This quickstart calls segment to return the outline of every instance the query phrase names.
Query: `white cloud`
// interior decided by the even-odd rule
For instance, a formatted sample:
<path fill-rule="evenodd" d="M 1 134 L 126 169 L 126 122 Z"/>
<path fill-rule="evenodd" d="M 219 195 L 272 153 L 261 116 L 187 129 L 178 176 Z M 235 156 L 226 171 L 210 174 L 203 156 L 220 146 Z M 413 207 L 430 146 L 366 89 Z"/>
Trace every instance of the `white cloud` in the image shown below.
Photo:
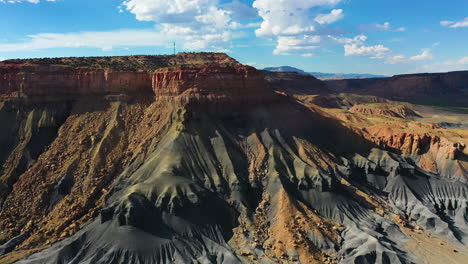
<path fill-rule="evenodd" d="M 341 9 L 334 9 L 328 14 L 319 14 L 314 20 L 320 24 L 330 24 L 335 22 L 343 18 L 344 18 L 343 10 Z"/>
<path fill-rule="evenodd" d="M 393 31 L 397 32 L 406 31 L 406 28 L 404 27 L 399 27 L 395 28 L 391 26 L 390 22 L 384 22 L 383 24 L 375 23 L 368 25 L 363 25 L 358 28 L 361 31 Z"/>
<path fill-rule="evenodd" d="M 172 41 L 177 41 L 184 49 L 193 50 L 228 51 L 226 47 L 231 45 L 231 41 L 236 38 L 242 37 L 242 29 L 260 26 L 252 22 L 243 24 L 233 20 L 234 12 L 246 12 L 245 5 L 236 0 L 224 8 L 217 6 L 219 1 L 207 0 L 128 0 L 123 2 L 119 9 L 134 14 L 137 20 L 155 22 L 155 28 L 151 30 L 120 30 L 99 32 L 44 33 L 27 36 L 22 42 L 0 44 L 0 51 L 36 50 L 63 47 L 92 47 L 99 48 L 105 51 L 109 51 L 116 47 L 159 46 L 169 46 Z"/>
<path fill-rule="evenodd" d="M 418 61 L 431 60 L 435 58 L 431 52 L 431 49 L 424 49 L 420 54 L 407 58 L 406 56 L 402 55 L 396 55 L 388 57 L 386 61 L 384 62 L 387 64 L 400 64 Z M 436 42 L 433 46 L 437 46 Z"/>
<path fill-rule="evenodd" d="M 305 33 L 310 33 L 314 31 L 317 23 L 314 20 L 310 19 L 310 13 L 312 8 L 322 6 L 333 6 L 339 3 L 342 0 L 286 0 L 282 1 L 274 0 L 255 0 L 253 3 L 253 7 L 257 9 L 260 16 L 263 20 L 260 28 L 256 32 L 257 36 L 262 37 L 287 35 Z"/>
<path fill-rule="evenodd" d="M 252 19 L 257 17 L 257 13 L 255 9 L 237 0 L 234 0 L 233 2 L 222 5 L 222 8 L 226 9 L 227 11 L 231 12 L 233 19 L 237 19 L 241 20 L 248 19 Z"/>
<path fill-rule="evenodd" d="M 353 38 L 345 38 L 335 37 L 331 36 L 331 38 L 335 41 L 340 44 L 357 44 L 357 43 L 361 44 L 367 40 L 367 36 L 361 34 L 361 35 L 356 36 Z"/>
<path fill-rule="evenodd" d="M 217 33 L 200 36 L 195 34 L 191 36 L 191 32 L 184 27 L 176 27 L 166 28 L 162 27 L 161 31 L 149 30 L 128 30 L 102 31 L 77 32 L 65 33 L 44 33 L 27 36 L 27 40 L 23 42 L 11 43 L 0 43 L 0 52 L 7 52 L 56 48 L 98 48 L 104 51 L 110 51 L 116 48 L 154 46 L 171 47 L 173 41 L 183 44 L 184 48 L 191 50 L 197 50 L 206 49 L 207 43 L 211 44 L 210 49 L 221 52 L 230 52 L 222 45 L 233 37 L 229 34 Z"/>
<path fill-rule="evenodd" d="M 254 67 L 258 69 L 263 69 L 269 67 L 273 67 L 274 65 L 269 64 L 265 64 L 253 62 L 246 62 L 248 63 L 244 63 L 244 64 Z"/>
<path fill-rule="evenodd" d="M 4 43 L 0 44 L 0 52 L 7 52 L 55 48 L 70 47 L 68 48 L 84 47 L 99 48 L 105 50 L 109 50 L 116 47 L 139 46 L 166 46 L 170 41 L 179 39 L 177 35 L 172 35 L 154 31 L 155 30 L 115 30 L 117 31 L 98 32 L 100 31 L 91 32 L 57 33 L 45 33 L 33 35 L 29 35 L 27 40 L 23 42 L 13 43 Z"/>
<path fill-rule="evenodd" d="M 348 44 L 344 45 L 345 52 L 345 56 L 365 56 L 369 57 L 373 59 L 383 59 L 387 55 L 390 50 L 390 49 L 382 45 L 366 46 L 362 44 Z"/>
<path fill-rule="evenodd" d="M 388 64 L 397 64 L 406 63 L 408 61 L 406 57 L 407 56 L 401 55 L 393 55 L 395 56 L 390 56 L 386 61 L 385 63 Z"/>
<path fill-rule="evenodd" d="M 440 21 L 440 25 L 445 26 L 449 26 L 454 23 L 456 22 L 450 21 Z"/>
<path fill-rule="evenodd" d="M 262 19 L 261 26 L 255 31 L 256 37 L 273 38 L 278 43 L 273 53 L 276 54 L 289 55 L 294 54 L 310 56 L 314 50 L 322 44 L 316 41 L 321 36 L 325 36 L 331 33 L 324 26 L 343 18 L 343 9 L 333 9 L 327 14 L 320 14 L 319 10 L 331 8 L 343 0 L 254 0 L 253 7 L 257 9 L 259 15 Z M 325 42 L 326 36 L 321 42 Z"/>
<path fill-rule="evenodd" d="M 260 28 L 255 31 L 257 37 L 262 37 L 276 40 L 277 45 L 273 52 L 276 55 L 293 55 L 311 56 L 316 52 L 318 48 L 328 45 L 344 45 L 345 52 L 345 56 L 367 56 L 373 58 L 385 58 L 391 50 L 383 45 L 368 46 L 363 43 L 368 39 L 365 35 L 360 35 L 353 38 L 346 38 L 334 36 L 337 32 L 329 29 L 325 26 L 344 18 L 344 13 L 343 9 L 331 9 L 342 1 L 336 0 L 255 0 L 252 6 L 258 9 L 259 16 L 263 19 Z M 388 22 L 380 26 L 390 30 L 405 30 L 402 28 L 392 29 Z M 329 9 L 328 13 L 318 13 L 319 10 Z"/>
<path fill-rule="evenodd" d="M 136 18 L 141 21 L 153 21 L 161 23 L 180 23 L 193 22 L 195 16 L 206 13 L 201 9 L 207 8 L 211 6 L 208 0 L 178 0 L 174 1 L 156 0 L 129 0 L 122 3 L 127 10 L 136 15 Z"/>
<path fill-rule="evenodd" d="M 137 20 L 155 22 L 157 27 L 162 34 L 175 35 L 184 40 L 184 47 L 189 49 L 204 50 L 221 50 L 235 37 L 231 31 L 233 28 L 240 28 L 240 24 L 232 19 L 235 11 L 242 7 L 241 3 L 233 2 L 231 6 L 227 6 L 230 10 L 216 6 L 218 1 L 206 0 L 177 0 L 173 1 L 161 0 L 127 0 L 120 6 L 136 16 Z"/>
<path fill-rule="evenodd" d="M 311 56 L 312 52 L 318 48 L 320 43 L 323 39 L 319 36 L 310 36 L 305 35 L 301 36 L 282 36 L 278 37 L 278 42 L 276 47 L 273 52 L 273 54 L 278 55 L 289 55 L 296 54 L 304 56 Z"/>
<path fill-rule="evenodd" d="M 431 54 L 431 50 L 429 49 L 424 49 L 421 54 L 414 56 L 410 57 L 410 60 L 414 61 L 427 60 L 433 59 L 435 57 Z"/>
<path fill-rule="evenodd" d="M 447 60 L 442 62 L 438 62 L 426 65 L 423 66 L 412 70 L 409 72 L 448 72 L 453 71 L 468 70 L 468 56 L 455 60 Z"/>
<path fill-rule="evenodd" d="M 386 57 L 391 50 L 387 47 L 380 45 L 366 46 L 365 43 L 367 40 L 367 36 L 363 35 L 359 35 L 353 38 L 333 38 L 337 43 L 344 44 L 345 56 L 364 56 L 369 57 L 373 59 L 382 59 Z"/>
<path fill-rule="evenodd" d="M 468 27 L 468 17 L 466 17 L 462 20 L 457 22 L 455 21 L 442 21 L 441 20 L 440 25 L 452 28 Z"/>
<path fill-rule="evenodd" d="M 390 30 L 390 23 L 388 22 L 383 23 L 385 24 L 379 24 L 377 23 L 372 25 L 377 29 L 384 30 L 384 31 L 389 30 Z"/>
<path fill-rule="evenodd" d="M 229 27 L 233 29 L 241 29 L 252 28 L 256 28 L 260 26 L 260 23 L 252 23 L 242 24 L 235 21 L 234 21 L 230 23 Z"/>

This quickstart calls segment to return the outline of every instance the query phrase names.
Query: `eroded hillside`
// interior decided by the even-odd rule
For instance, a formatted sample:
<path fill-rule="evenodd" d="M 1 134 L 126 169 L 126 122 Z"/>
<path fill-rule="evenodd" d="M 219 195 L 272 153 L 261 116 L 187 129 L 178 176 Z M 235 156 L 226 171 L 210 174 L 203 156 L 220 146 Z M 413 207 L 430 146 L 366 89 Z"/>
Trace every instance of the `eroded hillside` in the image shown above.
<path fill-rule="evenodd" d="M 223 54 L 181 54 L 174 56 L 128 58 L 141 64 L 138 69 L 120 70 L 106 66 L 114 61 L 123 62 L 126 58 L 110 58 L 96 66 L 96 58 L 88 65 L 77 59 L 10 61 L 0 64 L 0 95 L 0 121 L 7 126 L 1 128 L 0 173 L 0 263 L 190 263 L 428 263 L 423 250 L 446 256 L 446 263 L 461 263 L 466 256 L 467 227 L 467 154 L 468 134 L 466 128 L 448 129 L 427 121 L 425 112 L 409 104 L 402 105 L 375 97 L 333 94 L 314 78 L 275 74 L 267 76 L 251 67 L 242 65 Z"/>

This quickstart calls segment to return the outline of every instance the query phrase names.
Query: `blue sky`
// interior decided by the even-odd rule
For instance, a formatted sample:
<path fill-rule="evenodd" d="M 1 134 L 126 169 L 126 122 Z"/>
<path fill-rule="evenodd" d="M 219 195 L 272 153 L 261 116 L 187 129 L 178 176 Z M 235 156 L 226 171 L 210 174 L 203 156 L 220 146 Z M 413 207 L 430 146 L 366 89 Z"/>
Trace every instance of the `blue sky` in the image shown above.
<path fill-rule="evenodd" d="M 297 0 L 67 0 L 0 0 L 0 59 L 41 57 L 130 55 L 139 54 L 166 54 L 172 52 L 172 41 L 177 42 L 177 51 L 223 51 L 240 61 L 258 68 L 287 65 L 310 71 L 352 73 L 394 74 L 416 72 L 439 72 L 457 70 L 468 70 L 468 1 L 463 0 Z"/>

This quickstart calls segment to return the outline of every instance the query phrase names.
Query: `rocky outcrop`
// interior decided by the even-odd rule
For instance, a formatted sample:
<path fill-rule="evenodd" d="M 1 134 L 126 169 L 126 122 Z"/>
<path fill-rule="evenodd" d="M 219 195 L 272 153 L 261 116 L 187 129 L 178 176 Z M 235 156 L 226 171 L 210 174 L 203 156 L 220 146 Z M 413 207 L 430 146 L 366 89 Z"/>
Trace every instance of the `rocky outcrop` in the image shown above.
<path fill-rule="evenodd" d="M 328 94 L 332 92 L 326 87 L 325 83 L 312 76 L 312 75 L 293 72 L 277 72 L 263 71 L 266 80 L 271 86 L 274 90 L 288 94 L 295 95 L 309 95 Z"/>
<path fill-rule="evenodd" d="M 50 65 L 44 66 L 40 65 L 26 66 L 12 66 L 8 65 L 0 68 L 0 95 L 6 95 L 16 92 L 18 96 L 34 97 L 37 96 L 72 96 L 106 94 L 147 94 L 151 92 L 151 78 L 150 74 L 143 72 L 118 72 L 108 69 L 75 68 L 68 66 Z"/>
<path fill-rule="evenodd" d="M 327 87 L 335 92 L 346 93 L 354 93 L 374 95 L 395 99 L 406 99 L 430 96 L 457 94 L 462 94 L 464 89 L 468 88 L 468 71 L 428 74 L 421 74 L 399 75 L 388 78 L 354 79 L 326 81 Z"/>
<path fill-rule="evenodd" d="M 394 150 L 400 153 L 406 154 L 417 155 L 421 155 L 426 153 L 433 147 L 440 148 L 440 138 L 429 134 L 410 134 L 412 133 L 393 134 L 387 135 L 383 133 L 374 133 L 376 143 L 383 148 L 388 149 Z"/>
<path fill-rule="evenodd" d="M 275 95 L 263 78 L 262 74 L 253 67 L 245 66 L 233 61 L 220 58 L 220 61 L 215 60 L 208 64 L 204 64 L 188 66 L 178 66 L 162 68 L 152 72 L 133 72 L 119 71 L 108 68 L 104 69 L 84 67 L 73 67 L 64 65 L 18 64 L 0 64 L 0 96 L 7 97 L 23 97 L 32 98 L 66 96 L 70 97 L 100 95 L 107 95 L 152 96 L 157 100 L 181 103 L 210 102 L 245 104 L 258 103 L 270 101 Z M 187 61 L 196 56 L 190 54 L 182 55 L 180 60 Z M 194 62 L 205 63 L 205 59 Z"/>
<path fill-rule="evenodd" d="M 374 129 L 370 128 L 366 130 L 371 134 L 370 140 L 374 141 L 379 147 L 393 152 L 405 155 L 415 156 L 419 167 L 431 172 L 444 175 L 448 177 L 463 180 L 466 176 L 466 171 L 463 169 L 466 164 L 468 155 L 465 153 L 466 149 L 466 142 L 455 142 L 446 138 L 429 133 L 393 132 L 388 129 Z"/>
<path fill-rule="evenodd" d="M 353 113 L 358 113 L 368 115 L 377 115 L 394 117 L 399 118 L 403 118 L 420 117 L 416 112 L 406 105 L 400 104 L 390 105 L 392 104 L 365 104 L 361 105 L 354 105 L 349 111 Z"/>
<path fill-rule="evenodd" d="M 40 61 L 23 63 L 18 75 L 6 79 L 19 80 L 18 84 L 4 86 L 26 88 L 20 99 L 3 98 L 0 102 L 0 121 L 11 125 L 0 128 L 0 164 L 7 173 L 0 174 L 0 183 L 4 184 L 0 201 L 0 264 L 113 263 L 338 263 L 421 263 L 407 248 L 409 230 L 423 233 L 430 240 L 428 231 L 465 244 L 468 236 L 466 201 L 466 171 L 461 170 L 467 161 L 462 144 L 452 145 L 438 134 L 426 132 L 411 120 L 385 118 L 380 130 L 363 115 L 339 109 L 322 109 L 291 97 L 284 91 L 279 96 L 255 69 L 218 55 L 187 54 L 187 65 L 161 63 L 154 58 L 128 59 L 138 64 L 144 59 L 149 70 L 124 71 L 119 67 L 100 68 L 110 62 L 122 63 L 127 58 L 91 59 L 92 65 L 82 65 L 86 60 L 57 60 L 53 65 Z M 115 94 L 138 95 L 131 100 L 104 100 L 102 95 Z M 422 159 L 435 160 L 438 175 L 426 171 Z M 62 91 L 53 83 L 55 78 L 62 82 L 67 78 L 75 82 Z M 343 122 L 332 116 L 335 112 L 358 118 Z M 125 73 L 146 74 L 141 80 L 143 92 L 137 88 L 139 80 Z M 420 130 L 399 136 L 411 123 Z M 390 120 L 404 125 L 398 131 L 389 125 Z M 444 252 L 448 259 L 465 253 Z M 43 70 L 40 77 L 35 70 L 27 72 L 26 67 Z M 107 72 L 117 74 L 111 78 L 99 77 Z M 47 96 L 56 97 L 55 102 L 39 99 Z M 230 116 L 213 115 L 222 112 Z M 31 75 L 23 80 L 21 74 Z"/>
<path fill-rule="evenodd" d="M 268 87 L 260 72 L 253 67 L 238 65 L 203 65 L 201 66 L 186 66 L 162 69 L 157 71 L 153 74 L 153 89 L 157 99 L 164 101 L 175 101 L 183 103 L 195 103 L 193 102 L 206 103 L 213 102 L 225 103 L 229 102 L 239 104 L 246 104 L 267 102 L 274 98 L 275 94 Z"/>

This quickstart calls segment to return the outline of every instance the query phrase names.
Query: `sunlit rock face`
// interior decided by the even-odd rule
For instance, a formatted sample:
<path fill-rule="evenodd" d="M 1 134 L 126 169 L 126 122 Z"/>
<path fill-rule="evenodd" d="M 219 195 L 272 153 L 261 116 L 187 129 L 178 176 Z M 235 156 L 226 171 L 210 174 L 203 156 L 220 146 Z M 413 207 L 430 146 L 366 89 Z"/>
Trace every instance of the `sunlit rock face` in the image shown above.
<path fill-rule="evenodd" d="M 174 56 L 150 56 L 12 61 L 0 63 L 0 123 L 6 124 L 0 130 L 0 263 L 46 264 L 67 263 L 353 263 L 425 263 L 428 259 L 419 250 L 437 250 L 441 256 L 463 262 L 467 240 L 467 133 L 464 129 L 444 130 L 438 125 L 424 122 L 425 113 L 417 110 L 411 104 L 401 104 L 373 96 L 334 94 L 315 78 L 296 74 L 266 74 L 222 54 L 184 54 Z"/>
<path fill-rule="evenodd" d="M 10 66 L 1 73 L 3 77 L 0 81 L 0 93 L 5 94 L 16 92 L 20 92 L 24 95 L 29 96 L 59 96 L 68 95 L 73 96 L 103 94 L 126 94 L 151 92 L 151 76 L 149 73 L 131 72 L 118 72 L 107 69 L 98 69 L 76 68 L 65 66 Z"/>
<path fill-rule="evenodd" d="M 189 67 L 191 66 L 185 66 L 159 70 L 153 73 L 153 88 L 157 98 L 163 100 L 178 100 L 182 102 L 228 102 L 240 104 L 251 103 L 259 103 L 266 102 L 274 96 L 273 90 L 269 89 L 261 73 L 254 68 L 238 64 L 236 65 L 209 65 Z"/>

